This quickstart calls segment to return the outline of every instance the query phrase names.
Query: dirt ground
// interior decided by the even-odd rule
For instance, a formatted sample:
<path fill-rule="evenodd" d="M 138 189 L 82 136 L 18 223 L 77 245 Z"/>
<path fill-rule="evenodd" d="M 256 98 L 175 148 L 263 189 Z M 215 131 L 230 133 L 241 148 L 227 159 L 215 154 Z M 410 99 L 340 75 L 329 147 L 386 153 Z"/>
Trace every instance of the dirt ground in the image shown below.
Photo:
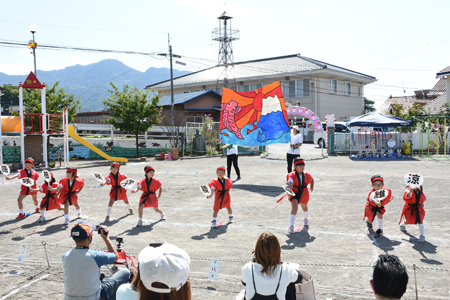
<path fill-rule="evenodd" d="M 413 264 L 417 266 L 417 286 L 419 299 L 449 299 L 450 251 L 449 215 L 450 209 L 448 191 L 450 175 L 450 161 L 408 160 L 355 161 L 345 157 L 323 158 L 316 154 L 306 156 L 306 170 L 314 176 L 315 188 L 309 203 L 311 225 L 300 233 L 288 234 L 290 205 L 286 199 L 277 205 L 276 200 L 282 195 L 286 172 L 286 164 L 282 156 L 263 159 L 257 156 L 239 156 L 242 180 L 234 183 L 231 195 L 235 223 L 228 225 L 226 209 L 219 212 L 218 221 L 226 223 L 217 229 L 210 229 L 213 200 L 207 200 L 197 187 L 214 179 L 216 166 L 226 165 L 226 157 L 194 159 L 162 162 L 151 159 L 150 163 L 156 170 L 156 177 L 163 181 L 163 192 L 159 206 L 167 215 L 167 221 L 157 221 L 160 216 L 151 209 L 144 210 L 144 226 L 136 229 L 137 215 L 128 215 L 126 206 L 120 201 L 114 205 L 109 224 L 112 239 L 120 235 L 124 240 L 123 246 L 127 253 L 136 255 L 151 242 L 165 241 L 176 245 L 187 251 L 191 257 L 191 280 L 193 299 L 233 300 L 243 287 L 240 282 L 241 269 L 250 259 L 258 236 L 266 231 L 276 234 L 282 246 L 282 261 L 299 263 L 302 269 L 312 274 L 318 299 L 374 299 L 369 282 L 372 266 L 378 255 L 387 253 L 396 255 L 407 265 L 410 280 L 404 299 L 415 299 L 415 285 Z M 64 227 L 62 213 L 58 211 L 46 212 L 46 223 L 36 223 L 39 215 L 35 213 L 23 220 L 13 220 L 17 215 L 18 180 L 7 182 L 0 176 L 0 204 L 3 209 L 0 215 L 0 259 L 2 266 L 0 273 L 0 299 L 63 299 L 64 286 L 61 256 L 75 245 L 69 235 L 71 226 L 75 221 L 75 208 L 71 207 L 71 225 Z M 92 176 L 93 172 L 109 173 L 109 161 L 76 161 L 70 166 L 77 166 L 86 185 L 80 196 L 82 211 L 89 223 L 102 224 L 106 214 L 109 187 L 98 189 L 98 183 Z M 422 244 L 417 242 L 419 231 L 417 226 L 409 225 L 407 234 L 399 231 L 398 224 L 404 202 L 402 196 L 405 186 L 402 177 L 409 172 L 418 172 L 425 176 L 424 191 L 427 197 L 425 204 L 426 216 L 424 221 L 426 242 Z M 385 178 L 386 188 L 392 189 L 395 198 L 386 208 L 384 227 L 385 237 L 375 239 L 362 220 L 367 195 L 370 190 L 370 177 L 377 172 Z M 122 172 L 137 180 L 143 178 L 145 164 L 136 161 L 122 167 Z M 208 280 L 210 260 L 214 258 L 220 259 L 218 281 Z M 28 245 L 24 263 L 17 262 L 20 246 L 23 242 Z M 92 249 L 104 249 L 105 245 L 99 236 L 94 236 Z M 33 200 L 29 197 L 24 200 L 25 212 L 34 212 Z M 136 211 L 140 193 L 128 195 Z M 58 180 L 65 176 L 65 170 L 52 170 Z M 45 251 L 42 244 L 45 240 L 51 268 L 47 267 Z M 298 215 L 296 225 L 303 224 L 303 216 Z M 233 170 L 231 180 L 237 179 Z"/>

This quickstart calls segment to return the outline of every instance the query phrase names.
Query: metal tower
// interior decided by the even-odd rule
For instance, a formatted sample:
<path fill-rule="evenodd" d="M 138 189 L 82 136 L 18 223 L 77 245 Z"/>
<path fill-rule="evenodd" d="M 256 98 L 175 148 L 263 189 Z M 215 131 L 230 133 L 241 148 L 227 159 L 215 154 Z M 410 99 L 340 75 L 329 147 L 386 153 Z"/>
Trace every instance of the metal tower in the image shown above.
<path fill-rule="evenodd" d="M 219 28 L 215 28 L 212 32 L 212 40 L 219 41 L 220 43 L 220 47 L 218 61 L 218 65 L 224 65 L 224 83 L 225 87 L 228 87 L 228 74 L 227 69 L 229 64 L 233 64 L 234 62 L 232 46 L 232 41 L 239 40 L 239 29 L 231 29 L 231 21 L 232 17 L 225 12 L 217 18 L 219 19 Z M 223 25 L 220 20 L 223 20 Z"/>

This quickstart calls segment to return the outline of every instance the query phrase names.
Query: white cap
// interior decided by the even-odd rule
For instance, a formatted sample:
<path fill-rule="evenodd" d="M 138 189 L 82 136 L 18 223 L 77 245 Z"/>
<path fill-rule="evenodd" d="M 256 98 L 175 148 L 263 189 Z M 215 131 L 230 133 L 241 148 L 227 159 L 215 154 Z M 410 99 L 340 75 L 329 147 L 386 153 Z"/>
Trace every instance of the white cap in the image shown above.
<path fill-rule="evenodd" d="M 139 255 L 139 266 L 140 278 L 145 287 L 149 290 L 159 293 L 170 293 L 173 289 L 177 291 L 185 284 L 189 276 L 190 256 L 183 250 L 174 245 L 165 243 L 158 247 L 147 247 L 142 250 Z M 169 287 L 167 288 L 156 288 L 151 285 L 156 282 L 159 282 Z"/>
<path fill-rule="evenodd" d="M 297 125 L 295 125 L 290 128 L 295 129 L 297 130 L 298 133 L 299 129 Z"/>

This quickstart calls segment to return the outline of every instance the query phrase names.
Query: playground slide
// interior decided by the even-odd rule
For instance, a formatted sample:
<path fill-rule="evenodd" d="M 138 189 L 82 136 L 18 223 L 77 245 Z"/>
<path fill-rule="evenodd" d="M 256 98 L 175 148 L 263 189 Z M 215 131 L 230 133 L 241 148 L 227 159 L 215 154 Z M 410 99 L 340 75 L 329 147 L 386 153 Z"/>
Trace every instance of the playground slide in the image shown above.
<path fill-rule="evenodd" d="M 120 163 L 124 163 L 129 161 L 128 160 L 127 158 L 116 157 L 112 157 L 108 155 L 87 141 L 81 137 L 77 134 L 76 134 L 75 130 L 72 125 L 68 125 L 68 135 L 75 140 L 106 159 L 112 161 L 116 161 Z"/>
<path fill-rule="evenodd" d="M 2 116 L 1 119 L 1 129 L 2 133 L 8 133 L 15 132 L 20 133 L 21 131 L 21 121 L 20 116 Z"/>

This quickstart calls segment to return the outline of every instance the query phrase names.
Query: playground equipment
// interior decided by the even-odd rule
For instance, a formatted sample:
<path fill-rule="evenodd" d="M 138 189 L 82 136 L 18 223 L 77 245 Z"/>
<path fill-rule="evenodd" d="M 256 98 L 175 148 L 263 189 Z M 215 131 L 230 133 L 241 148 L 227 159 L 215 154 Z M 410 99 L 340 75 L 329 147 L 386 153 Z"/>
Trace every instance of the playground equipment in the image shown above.
<path fill-rule="evenodd" d="M 128 162 L 127 158 L 116 157 L 112 157 L 107 154 L 96 147 L 81 137 L 76 133 L 74 128 L 72 125 L 68 125 L 68 135 L 75 140 L 81 144 L 85 146 L 99 155 L 108 160 L 115 161 L 116 161 L 122 164 Z"/>
<path fill-rule="evenodd" d="M 447 119 L 450 119 L 450 116 L 418 116 L 416 117 L 411 117 L 411 120 L 415 120 L 419 121 L 417 128 L 417 133 L 421 133 L 419 140 L 415 139 L 417 143 L 421 144 L 419 152 L 420 156 L 424 156 L 424 143 L 425 141 L 425 155 L 430 159 L 430 154 L 433 155 L 435 154 L 438 159 L 442 149 L 444 158 L 447 158 L 447 155 L 449 143 L 447 142 L 449 133 L 449 128 L 447 125 Z M 411 137 L 411 151 L 410 155 L 413 156 L 413 140 Z M 426 139 L 424 139 L 424 129 L 426 132 Z M 412 125 L 411 127 L 411 134 L 413 131 Z"/>
<path fill-rule="evenodd" d="M 128 162 L 127 158 L 118 158 L 109 156 L 76 134 L 74 128 L 68 124 L 68 111 L 65 109 L 63 114 L 46 114 L 46 88 L 45 84 L 41 84 L 34 74 L 31 71 L 24 83 L 20 82 L 19 87 L 19 104 L 20 116 L 1 116 L 0 137 L 0 163 L 3 164 L 2 145 L 3 147 L 2 133 L 9 133 L 11 132 L 20 133 L 21 145 L 21 160 L 24 168 L 25 157 L 33 157 L 36 161 L 40 161 L 44 162 L 44 166 L 48 169 L 48 151 L 47 147 L 49 139 L 49 134 L 54 135 L 64 135 L 64 166 L 69 168 L 69 136 L 106 159 L 117 161 L 121 163 Z M 23 96 L 23 88 L 30 89 L 41 89 L 41 113 L 24 113 Z"/>

